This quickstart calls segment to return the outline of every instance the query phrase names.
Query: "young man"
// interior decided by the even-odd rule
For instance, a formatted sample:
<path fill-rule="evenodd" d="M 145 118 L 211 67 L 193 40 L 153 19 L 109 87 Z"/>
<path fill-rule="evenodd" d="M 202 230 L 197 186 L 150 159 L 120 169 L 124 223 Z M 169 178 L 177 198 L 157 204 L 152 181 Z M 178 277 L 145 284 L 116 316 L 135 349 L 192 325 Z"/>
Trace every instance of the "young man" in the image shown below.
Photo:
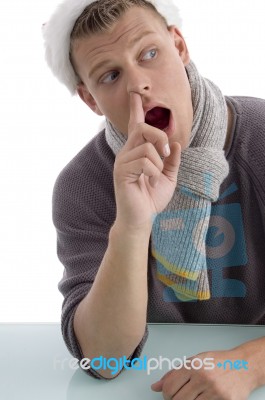
<path fill-rule="evenodd" d="M 265 100 L 250 98 L 225 98 L 215 84 L 201 77 L 191 58 L 180 30 L 164 17 L 177 15 L 170 2 L 157 1 L 157 11 L 148 0 L 65 0 L 44 28 L 47 60 L 54 73 L 73 93 L 77 92 L 82 100 L 97 114 L 106 116 L 106 129 L 98 134 L 61 172 L 55 185 L 53 199 L 53 219 L 58 233 L 58 255 L 66 270 L 58 288 L 65 297 L 62 316 L 62 330 L 67 347 L 75 357 L 138 357 L 147 338 L 146 322 L 181 322 L 265 324 L 264 212 L 265 196 L 264 188 Z M 173 370 L 152 386 L 153 390 L 162 392 L 166 399 L 246 399 L 253 389 L 265 383 L 265 337 L 226 351 L 204 352 L 200 357 L 213 357 L 217 360 L 246 359 L 250 370 L 243 376 L 232 371 Z M 110 372 L 88 370 L 95 377 L 111 378 Z"/>

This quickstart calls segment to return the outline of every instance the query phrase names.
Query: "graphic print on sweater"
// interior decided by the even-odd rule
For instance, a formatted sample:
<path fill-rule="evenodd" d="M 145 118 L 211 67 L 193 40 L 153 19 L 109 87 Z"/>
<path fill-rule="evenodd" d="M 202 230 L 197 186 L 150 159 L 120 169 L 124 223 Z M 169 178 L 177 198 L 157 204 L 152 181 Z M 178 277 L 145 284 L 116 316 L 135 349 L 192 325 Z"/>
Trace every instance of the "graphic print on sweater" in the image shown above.
<path fill-rule="evenodd" d="M 206 254 L 200 254 L 202 262 L 205 258 L 207 265 L 207 270 L 211 272 L 211 298 L 219 298 L 223 297 L 232 298 L 242 298 L 246 296 L 246 285 L 239 279 L 223 278 L 223 269 L 229 267 L 235 267 L 244 268 L 248 261 L 245 238 L 241 205 L 238 203 L 232 203 L 228 204 L 219 204 L 211 206 L 211 213 L 209 225 L 206 237 Z M 201 223 L 196 217 L 194 210 L 173 210 L 169 213 L 160 213 L 156 218 L 156 224 L 163 232 L 164 240 L 172 234 L 172 231 L 178 230 L 182 231 L 181 236 L 190 235 L 195 225 Z M 166 302 L 174 302 L 187 301 L 186 299 L 182 300 L 181 297 L 177 297 L 175 291 L 173 290 L 174 282 L 170 280 L 169 270 L 156 259 L 157 271 L 157 276 L 166 286 L 163 292 L 163 300 Z M 227 190 L 220 195 L 218 200 L 222 200 L 238 190 L 236 184 L 231 184 Z M 170 260 L 172 249 L 168 249 L 168 260 Z M 190 222 L 191 218 L 193 221 L 192 227 Z M 193 247 L 192 252 L 197 251 Z M 195 299 L 188 301 L 199 301 Z M 180 245 L 184 246 L 185 242 Z"/>

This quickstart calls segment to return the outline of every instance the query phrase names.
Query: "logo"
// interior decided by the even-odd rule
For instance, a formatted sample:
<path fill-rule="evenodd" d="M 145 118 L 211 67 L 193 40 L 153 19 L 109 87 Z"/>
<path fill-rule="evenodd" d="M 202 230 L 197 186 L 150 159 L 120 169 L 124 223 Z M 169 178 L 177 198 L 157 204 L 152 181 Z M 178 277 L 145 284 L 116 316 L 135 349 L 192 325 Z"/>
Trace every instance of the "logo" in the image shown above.
<path fill-rule="evenodd" d="M 202 369 L 207 370 L 212 370 L 216 368 L 227 370 L 242 370 L 240 369 L 248 370 L 248 362 L 244 360 L 226 360 L 222 363 L 218 362 L 216 365 L 214 358 L 203 358 L 195 357 L 190 359 L 185 356 L 182 358 L 177 357 L 173 359 L 168 359 L 170 358 L 160 356 L 157 358 L 148 358 L 146 355 L 141 358 L 128 359 L 124 356 L 119 358 L 106 358 L 102 356 L 93 359 L 85 358 L 79 361 L 77 358 L 65 359 L 61 360 L 56 357 L 53 361 L 53 365 L 54 369 L 65 369 L 65 366 L 73 370 L 80 368 L 84 370 L 94 369 L 95 371 L 100 370 L 107 370 L 111 371 L 111 375 L 115 375 L 123 369 L 128 370 L 145 371 L 149 376 L 153 370 L 161 370 L 165 368 L 169 370 L 179 370 L 183 368 L 190 370 L 198 370 Z"/>

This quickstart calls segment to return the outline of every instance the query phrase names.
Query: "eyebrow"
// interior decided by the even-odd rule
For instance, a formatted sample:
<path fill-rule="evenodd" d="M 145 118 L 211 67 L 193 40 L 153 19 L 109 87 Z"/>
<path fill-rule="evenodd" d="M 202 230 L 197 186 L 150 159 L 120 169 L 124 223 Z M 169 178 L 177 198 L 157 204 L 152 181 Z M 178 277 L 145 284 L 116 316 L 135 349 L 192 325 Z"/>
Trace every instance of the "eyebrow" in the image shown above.
<path fill-rule="evenodd" d="M 127 47 L 127 48 L 131 48 L 132 47 L 139 41 L 144 37 L 145 37 L 148 35 L 156 33 L 153 31 L 145 31 L 131 40 L 130 41 Z M 104 60 L 100 62 L 96 64 L 95 64 L 91 70 L 88 75 L 88 78 L 90 78 L 93 76 L 97 69 L 101 68 L 103 66 L 107 65 L 112 61 L 110 60 Z M 117 41 L 119 39 L 118 37 Z M 116 42 L 115 40 L 114 44 Z"/>

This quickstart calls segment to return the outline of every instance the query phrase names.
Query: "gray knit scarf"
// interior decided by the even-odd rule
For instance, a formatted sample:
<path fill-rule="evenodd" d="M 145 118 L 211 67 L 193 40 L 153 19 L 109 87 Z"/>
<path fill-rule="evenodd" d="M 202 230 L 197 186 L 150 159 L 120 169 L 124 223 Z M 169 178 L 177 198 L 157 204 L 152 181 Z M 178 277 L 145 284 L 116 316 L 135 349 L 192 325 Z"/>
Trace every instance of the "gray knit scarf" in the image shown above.
<path fill-rule="evenodd" d="M 225 99 L 218 87 L 210 81 L 200 76 L 195 65 L 192 60 L 186 68 L 191 90 L 194 116 L 190 144 L 188 148 L 182 151 L 177 186 L 171 200 L 165 209 L 154 217 L 152 229 L 151 242 L 152 256 L 157 260 L 157 278 L 173 290 L 178 299 L 185 301 L 196 299 L 205 300 L 210 299 L 210 293 L 207 269 L 206 244 L 206 237 L 211 211 L 211 203 L 218 199 L 220 186 L 229 171 L 223 148 L 225 143 L 227 131 L 227 108 Z M 126 141 L 126 137 L 114 128 L 107 119 L 105 132 L 107 142 L 116 156 Z"/>

